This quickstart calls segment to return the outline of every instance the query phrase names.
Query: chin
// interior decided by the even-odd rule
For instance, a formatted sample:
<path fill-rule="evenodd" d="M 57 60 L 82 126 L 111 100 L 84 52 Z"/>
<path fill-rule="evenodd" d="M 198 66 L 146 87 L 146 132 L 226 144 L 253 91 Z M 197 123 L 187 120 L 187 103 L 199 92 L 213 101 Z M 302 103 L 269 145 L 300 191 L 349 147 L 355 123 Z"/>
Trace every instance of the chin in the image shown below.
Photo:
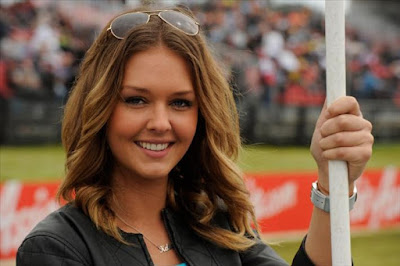
<path fill-rule="evenodd" d="M 169 174 L 169 171 L 161 170 L 163 171 L 156 171 L 142 172 L 141 177 L 145 179 L 153 180 L 162 179 L 168 178 Z"/>

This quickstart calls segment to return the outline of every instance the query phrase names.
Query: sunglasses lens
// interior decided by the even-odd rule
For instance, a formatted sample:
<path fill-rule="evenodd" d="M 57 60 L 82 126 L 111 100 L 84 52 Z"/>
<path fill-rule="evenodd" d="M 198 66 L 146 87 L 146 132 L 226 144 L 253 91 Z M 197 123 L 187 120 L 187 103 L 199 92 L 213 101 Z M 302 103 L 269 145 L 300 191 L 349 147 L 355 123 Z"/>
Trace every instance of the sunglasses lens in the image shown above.
<path fill-rule="evenodd" d="M 198 33 L 199 29 L 198 24 L 190 17 L 186 15 L 176 11 L 170 10 L 166 11 L 164 11 L 160 12 L 159 16 L 166 22 L 172 26 L 184 32 L 189 35 L 195 35 Z"/>
<path fill-rule="evenodd" d="M 111 30 L 112 32 L 117 38 L 122 39 L 125 37 L 130 30 L 136 27 L 147 23 L 149 18 L 149 15 L 144 13 L 127 13 L 129 14 L 125 14 L 118 17 L 112 22 L 111 26 Z"/>

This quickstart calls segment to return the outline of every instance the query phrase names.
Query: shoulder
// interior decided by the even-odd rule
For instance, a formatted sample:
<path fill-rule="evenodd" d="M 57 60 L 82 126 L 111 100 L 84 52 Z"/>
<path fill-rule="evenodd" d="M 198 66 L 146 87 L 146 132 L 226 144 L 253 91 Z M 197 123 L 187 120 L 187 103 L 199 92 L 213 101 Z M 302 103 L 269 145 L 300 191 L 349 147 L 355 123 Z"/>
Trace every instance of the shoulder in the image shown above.
<path fill-rule="evenodd" d="M 286 266 L 289 264 L 281 258 L 270 246 L 266 244 L 261 240 L 257 238 L 257 243 L 253 246 L 244 252 L 240 253 L 242 264 L 246 265 L 279 266 Z"/>
<path fill-rule="evenodd" d="M 79 237 L 79 233 L 82 232 L 87 231 L 91 229 L 95 229 L 95 226 L 89 218 L 79 209 L 70 204 L 68 204 L 53 212 L 35 226 L 33 230 L 29 233 L 25 240 L 34 237 L 42 235 L 50 235 L 56 238 L 64 239 L 68 241 L 73 241 L 74 245 L 76 244 L 76 237 Z"/>
<path fill-rule="evenodd" d="M 86 231 L 90 231 L 94 226 L 90 219 L 79 210 L 71 205 L 67 205 L 50 214 L 35 227 L 26 237 L 18 249 L 17 258 L 17 265 L 31 265 L 44 263 L 57 264 L 64 261 L 69 265 L 88 265 L 89 261 L 85 242 L 82 236 Z"/>
<path fill-rule="evenodd" d="M 252 265 L 252 266 L 256 265 L 269 266 L 269 265 L 274 266 L 286 266 L 288 265 L 270 246 L 263 242 L 257 233 L 258 238 L 254 240 L 256 241 L 254 246 L 245 251 L 240 253 L 242 265 Z M 214 222 L 219 226 L 229 230 L 233 230 L 230 221 L 229 214 L 226 208 L 222 204 L 222 206 L 216 214 L 214 218 Z"/>

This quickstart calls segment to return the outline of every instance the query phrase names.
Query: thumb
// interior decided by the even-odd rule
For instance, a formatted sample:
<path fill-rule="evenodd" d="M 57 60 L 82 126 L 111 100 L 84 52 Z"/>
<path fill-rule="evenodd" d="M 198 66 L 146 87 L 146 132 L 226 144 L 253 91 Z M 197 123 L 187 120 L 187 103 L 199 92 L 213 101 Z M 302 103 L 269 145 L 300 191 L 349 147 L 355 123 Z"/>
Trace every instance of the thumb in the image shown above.
<path fill-rule="evenodd" d="M 321 111 L 318 119 L 316 123 L 316 128 L 320 128 L 324 122 L 328 119 L 329 115 L 328 111 L 327 110 L 327 101 L 325 100 L 324 104 Z"/>

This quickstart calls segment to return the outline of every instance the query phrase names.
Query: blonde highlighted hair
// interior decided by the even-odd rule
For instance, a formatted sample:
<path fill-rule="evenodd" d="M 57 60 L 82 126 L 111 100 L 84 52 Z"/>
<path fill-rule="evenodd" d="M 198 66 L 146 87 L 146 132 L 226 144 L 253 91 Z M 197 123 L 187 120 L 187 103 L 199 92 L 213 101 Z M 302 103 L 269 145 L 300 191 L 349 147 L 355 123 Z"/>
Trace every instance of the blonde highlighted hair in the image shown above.
<path fill-rule="evenodd" d="M 186 59 L 190 66 L 196 95 L 199 106 L 199 116 L 196 134 L 189 150 L 170 174 L 169 179 L 167 206 L 182 214 L 191 228 L 200 236 L 222 247 L 238 251 L 243 251 L 254 245 L 255 234 L 251 225 L 256 223 L 253 207 L 249 200 L 249 195 L 244 183 L 241 172 L 236 163 L 241 145 L 237 112 L 232 92 L 221 69 L 215 61 L 201 33 L 195 36 L 188 36 L 164 23 L 153 15 L 149 23 L 134 28 L 124 40 L 118 40 L 107 30 L 109 23 L 103 30 L 86 54 L 74 87 L 66 104 L 62 129 L 62 140 L 66 153 L 66 176 L 58 192 L 58 198 L 71 202 L 84 211 L 98 228 L 122 242 L 124 241 L 117 228 L 114 211 L 107 205 L 113 193 L 111 187 L 111 172 L 113 165 L 113 157 L 106 144 L 105 128 L 119 96 L 126 62 L 134 54 L 162 44 Z M 220 210 L 223 204 L 233 230 L 223 229 L 213 224 L 213 219 Z M 191 15 L 187 10 L 174 8 L 179 11 Z"/>

